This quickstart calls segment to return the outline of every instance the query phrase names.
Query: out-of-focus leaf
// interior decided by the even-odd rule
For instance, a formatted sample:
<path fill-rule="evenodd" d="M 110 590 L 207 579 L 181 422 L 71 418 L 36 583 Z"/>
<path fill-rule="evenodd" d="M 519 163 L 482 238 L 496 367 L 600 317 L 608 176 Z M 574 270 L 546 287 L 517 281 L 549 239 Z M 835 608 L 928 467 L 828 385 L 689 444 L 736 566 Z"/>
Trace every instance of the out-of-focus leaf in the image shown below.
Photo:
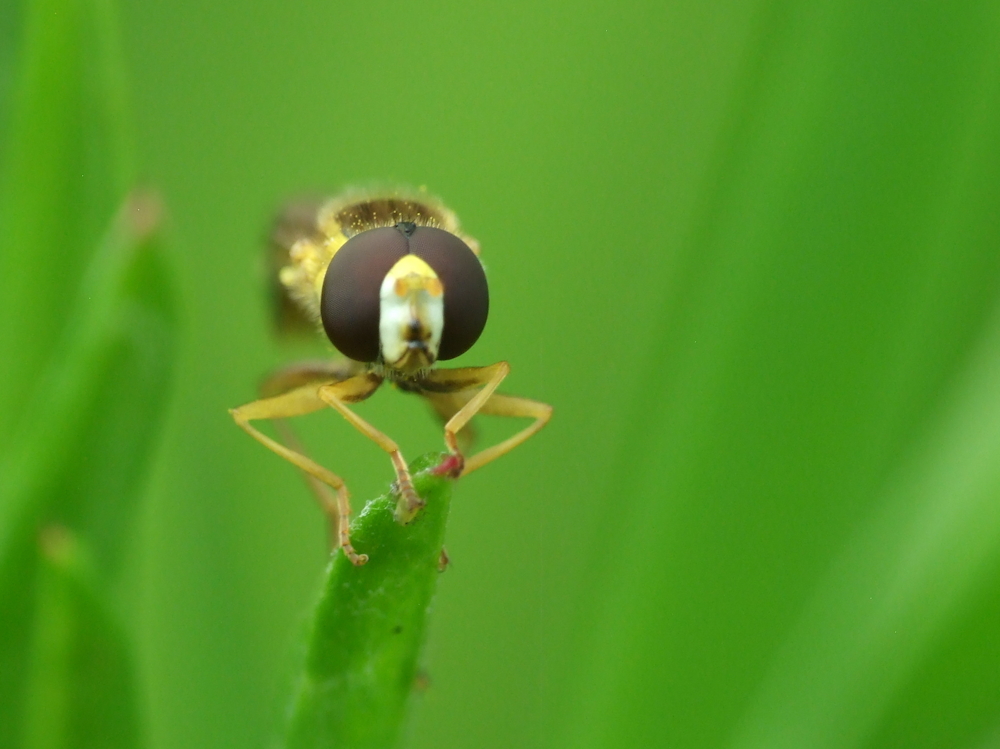
<path fill-rule="evenodd" d="M 36 382 L 37 397 L 26 409 L 34 417 L 18 442 L 6 451 L 0 464 L 0 597 L 6 614 L 0 620 L 0 738 L 0 745 L 13 746 L 20 729 L 28 664 L 26 644 L 37 621 L 35 540 L 41 527 L 54 522 L 93 536 L 93 555 L 102 575 L 113 573 L 125 526 L 140 494 L 140 478 L 150 453 L 166 401 L 166 384 L 172 368 L 173 325 L 171 297 L 156 233 L 160 216 L 159 202 L 149 195 L 136 195 L 122 209 L 84 277 L 71 320 L 47 373 Z"/>
<path fill-rule="evenodd" d="M 21 57 L 11 68 L 15 79 L 7 84 L 11 95 L 0 114 L 7 122 L 0 148 L 0 314 L 0 350 L 5 358 L 0 374 L 0 447 L 9 444 L 21 419 L 35 418 L 25 407 L 64 325 L 72 319 L 75 287 L 88 258 L 132 180 L 132 147 L 127 134 L 123 74 L 111 0 L 29 0 L 17 8 L 24 30 L 15 46 Z"/>
<path fill-rule="evenodd" d="M 15 0 L 0 4 L 0 144 L 6 143 L 12 99 L 12 93 L 16 74 L 21 42 L 21 24 L 22 3 Z M 3 174 L 3 150 L 0 146 L 0 174 Z"/>
<path fill-rule="evenodd" d="M 369 502 L 352 525 L 352 539 L 358 552 L 370 555 L 367 564 L 356 568 L 339 551 L 333 556 L 310 627 L 304 671 L 299 681 L 287 733 L 288 749 L 317 749 L 336 746 L 357 749 L 386 749 L 395 745 L 405 713 L 407 701 L 416 683 L 418 658 L 424 638 L 430 605 L 436 585 L 451 492 L 451 481 L 425 472 L 414 474 L 415 487 L 427 504 L 409 525 L 399 525 L 392 517 L 397 499 L 390 493 Z M 423 456 L 412 464 L 417 473 L 440 461 L 442 455 Z"/>
<path fill-rule="evenodd" d="M 105 598 L 105 593 L 81 543 L 73 534 L 58 525 L 43 530 L 39 538 L 40 562 L 37 568 L 34 630 L 28 654 L 29 670 L 25 719 L 20 744 L 4 744 L 29 749 L 129 749 L 140 746 L 140 731 L 135 701 L 134 679 L 128 643 Z"/>
<path fill-rule="evenodd" d="M 956 619 L 974 596 L 995 585 L 1000 560 L 1000 315 L 949 398 L 945 412 L 923 446 L 901 467 L 877 512 L 861 525 L 818 588 L 816 596 L 775 661 L 746 722 L 733 744 L 738 749 L 859 746 L 873 733 L 892 698 L 913 675 L 944 626 Z M 949 745 L 973 745 L 997 718 L 986 700 L 987 712 L 976 711 L 950 730 Z M 996 652 L 976 659 L 995 674 L 998 664 Z M 906 742 L 911 746 L 924 743 L 915 736 Z"/>
<path fill-rule="evenodd" d="M 750 720 L 748 746 L 860 746 L 899 687 L 901 672 L 927 656 L 930 637 L 1000 548 L 989 494 L 998 447 L 981 422 L 940 419 L 995 308 L 1000 288 L 1000 101 L 997 70 L 1000 17 L 989 4 L 895 7 L 859 2 L 769 3 L 720 155 L 720 165 L 666 308 L 649 387 L 638 404 L 622 482 L 628 502 L 618 537 L 622 552 L 590 603 L 598 621 L 566 730 L 571 746 L 726 746 Z M 887 495 L 894 497 L 895 524 L 880 547 L 856 528 L 878 524 Z M 893 599 L 866 603 L 845 593 L 852 582 L 885 580 L 903 574 L 878 592 Z M 893 652 L 892 622 L 914 622 L 927 615 L 903 650 Z M 954 578 L 944 583 L 932 569 L 950 550 L 963 555 L 946 566 Z M 996 718 L 1000 696 L 982 698 L 976 720 Z M 830 583 L 831 568 L 844 556 L 858 566 Z M 841 617 L 821 624 L 807 614 L 816 599 L 822 616 Z M 930 455 L 914 451 L 934 443 L 943 449 Z M 951 452 L 963 445 L 980 458 Z M 797 656 L 772 660 L 789 647 Z M 994 414 L 992 400 L 977 407 Z M 785 641 L 801 625 L 808 632 Z"/>
<path fill-rule="evenodd" d="M 77 508 L 87 504 L 72 474 L 81 455 L 99 456 L 102 449 L 89 443 L 108 437 L 112 455 L 98 458 L 108 462 L 129 453 L 124 475 L 133 477 L 142 451 L 118 444 L 129 439 L 148 445 L 138 431 L 128 435 L 129 422 L 138 415 L 150 416 L 165 403 L 164 382 L 170 371 L 173 325 L 169 286 L 157 237 L 161 207 L 156 197 L 138 193 L 123 206 L 83 279 L 67 329 L 48 369 L 36 382 L 36 397 L 26 405 L 33 418 L 15 445 L 4 453 L 0 469 L 0 560 L 18 523 L 34 524 L 54 513 L 72 521 L 84 513 Z M 108 401 L 111 386 L 123 387 L 122 399 L 111 405 Z M 111 477 L 87 477 L 90 467 L 78 475 L 91 482 L 112 481 Z M 69 481 L 64 497 L 53 496 L 61 481 Z M 156 417 L 144 427 L 155 430 Z M 150 381 L 134 375 L 152 374 Z M 126 420 L 124 425 L 116 422 L 114 416 Z"/>
<path fill-rule="evenodd" d="M 129 522 L 133 518 L 145 470 L 153 452 L 166 409 L 174 363 L 175 315 L 171 277 L 158 233 L 154 231 L 160 208 L 156 199 L 148 195 L 135 195 L 125 209 L 130 215 L 122 217 L 138 242 L 117 290 L 117 302 L 104 335 L 104 351 L 93 380 L 95 387 L 84 406 L 81 416 L 85 435 L 65 454 L 59 482 L 46 491 L 55 503 L 50 513 L 80 532 L 86 539 L 102 572 L 113 575 L 117 570 Z"/>

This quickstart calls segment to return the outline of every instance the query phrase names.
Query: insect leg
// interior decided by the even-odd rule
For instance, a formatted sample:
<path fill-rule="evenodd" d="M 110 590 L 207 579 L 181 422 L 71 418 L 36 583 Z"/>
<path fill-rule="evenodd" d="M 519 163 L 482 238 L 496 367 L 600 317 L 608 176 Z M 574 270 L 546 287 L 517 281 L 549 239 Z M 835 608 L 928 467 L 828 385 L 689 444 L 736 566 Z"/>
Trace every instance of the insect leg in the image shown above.
<path fill-rule="evenodd" d="M 347 404 L 364 398 L 353 398 L 349 389 L 345 387 L 351 380 L 340 383 L 333 383 L 320 386 L 317 396 L 324 402 L 336 410 L 357 429 L 389 454 L 397 476 L 397 483 L 400 495 L 395 512 L 396 521 L 404 524 L 410 522 L 425 502 L 419 496 L 414 489 L 408 467 L 397 444 L 392 439 L 363 419 L 347 407 Z"/>
<path fill-rule="evenodd" d="M 461 476 L 466 475 L 489 463 L 510 451 L 541 430 L 550 419 L 553 410 L 551 405 L 525 398 L 494 393 L 479 410 L 480 414 L 510 417 L 523 417 L 535 419 L 527 427 L 499 443 L 477 453 L 465 461 Z"/>
<path fill-rule="evenodd" d="M 335 360 L 317 360 L 297 362 L 272 371 L 260 384 L 259 389 L 261 397 L 271 397 L 308 384 L 323 384 L 343 381 L 360 374 L 364 371 L 364 365 L 347 359 L 337 359 Z"/>
<path fill-rule="evenodd" d="M 468 401 L 475 393 L 471 389 L 459 392 L 445 393 L 432 392 L 424 390 L 419 393 L 429 403 L 433 410 L 440 419 L 442 428 Z M 475 422 L 470 422 L 456 435 L 463 454 L 471 449 L 476 437 Z"/>
<path fill-rule="evenodd" d="M 333 360 L 318 360 L 298 362 L 283 367 L 270 373 L 260 384 L 259 391 L 262 397 L 271 397 L 311 384 L 317 387 L 322 384 L 342 381 L 361 373 L 364 365 L 345 359 Z M 348 539 L 350 507 L 346 493 L 338 492 L 334 494 L 327 485 L 306 471 L 301 472 L 318 504 L 328 519 L 330 545 L 335 550 L 347 540 L 345 552 L 353 561 L 355 556 Z M 279 434 L 282 442 L 293 450 L 305 456 L 306 452 L 291 426 L 285 419 L 274 419 L 275 427 Z"/>
<path fill-rule="evenodd" d="M 324 403 L 318 396 L 319 385 L 313 384 L 297 388 L 274 397 L 257 400 L 229 411 L 235 422 L 253 438 L 300 469 L 310 477 L 336 490 L 337 495 L 335 504 L 320 496 L 321 505 L 332 519 L 335 512 L 338 542 L 349 560 L 356 565 L 365 564 L 368 556 L 357 554 L 350 543 L 349 532 L 350 507 L 348 490 L 340 477 L 312 460 L 299 451 L 291 449 L 262 433 L 250 424 L 251 421 L 266 419 L 272 420 L 288 418 L 314 412 L 324 407 Z M 368 376 L 360 376 L 335 384 L 341 387 L 351 382 L 354 399 L 360 400 L 374 392 L 382 380 L 372 381 Z"/>
<path fill-rule="evenodd" d="M 342 546 L 349 531 L 349 521 L 350 509 L 349 500 L 339 492 L 334 493 L 329 486 L 305 471 L 300 471 L 315 499 L 328 521 L 328 536 L 332 552 Z M 287 420 L 283 419 L 275 419 L 274 424 L 282 442 L 296 452 L 308 457 L 304 447 Z"/>
<path fill-rule="evenodd" d="M 459 460 L 454 469 L 461 475 L 466 475 L 508 452 L 541 429 L 550 420 L 552 409 L 549 405 L 523 398 L 498 394 L 494 391 L 511 370 L 505 361 L 485 367 L 436 370 L 428 373 L 421 384 L 430 393 L 451 392 L 463 397 L 465 392 L 481 386 L 448 421 L 445 426 L 445 441 L 449 451 Z M 511 437 L 474 455 L 467 461 L 463 460 L 459 449 L 456 435 L 477 413 L 513 417 L 534 418 L 534 422 Z"/>

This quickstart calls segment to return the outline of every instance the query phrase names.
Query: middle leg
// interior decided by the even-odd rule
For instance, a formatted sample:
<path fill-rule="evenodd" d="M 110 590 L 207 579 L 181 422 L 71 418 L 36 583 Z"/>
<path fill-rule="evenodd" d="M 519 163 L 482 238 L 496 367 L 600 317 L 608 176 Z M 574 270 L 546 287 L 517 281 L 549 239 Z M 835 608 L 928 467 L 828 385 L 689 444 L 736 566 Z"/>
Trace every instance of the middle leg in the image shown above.
<path fill-rule="evenodd" d="M 336 529 L 339 544 L 348 558 L 356 565 L 363 564 L 368 557 L 356 553 L 351 545 L 349 535 L 349 521 L 350 509 L 347 488 L 340 477 L 312 460 L 299 450 L 287 447 L 259 431 L 250 422 L 258 420 L 280 420 L 317 411 L 325 405 L 318 395 L 318 385 L 307 385 L 273 397 L 258 400 L 229 411 L 235 422 L 253 438 L 293 464 L 305 473 L 314 487 L 320 482 L 336 490 L 336 500 L 331 502 L 327 491 L 323 490 L 319 495 L 323 507 L 330 517 L 331 527 Z M 359 400 L 373 393 L 380 383 L 360 376 L 332 385 L 355 393 Z"/>

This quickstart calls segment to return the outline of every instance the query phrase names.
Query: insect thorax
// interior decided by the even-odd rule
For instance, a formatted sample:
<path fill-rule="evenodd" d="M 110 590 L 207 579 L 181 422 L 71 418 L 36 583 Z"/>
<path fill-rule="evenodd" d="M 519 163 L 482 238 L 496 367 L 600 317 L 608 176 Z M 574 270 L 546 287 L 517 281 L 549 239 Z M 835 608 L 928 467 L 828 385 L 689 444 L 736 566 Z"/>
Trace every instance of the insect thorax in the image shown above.
<path fill-rule="evenodd" d="M 301 206 L 289 207 L 276 224 L 285 232 L 275 232 L 275 240 L 283 261 L 278 270 L 278 281 L 284 292 L 307 320 L 320 329 L 320 301 L 326 271 L 335 253 L 353 236 L 367 230 L 409 222 L 421 226 L 437 227 L 458 235 L 478 254 L 478 242 L 460 233 L 457 216 L 440 202 L 423 192 L 368 193 L 353 191 L 319 204 L 311 213 L 312 219 L 303 222 Z"/>

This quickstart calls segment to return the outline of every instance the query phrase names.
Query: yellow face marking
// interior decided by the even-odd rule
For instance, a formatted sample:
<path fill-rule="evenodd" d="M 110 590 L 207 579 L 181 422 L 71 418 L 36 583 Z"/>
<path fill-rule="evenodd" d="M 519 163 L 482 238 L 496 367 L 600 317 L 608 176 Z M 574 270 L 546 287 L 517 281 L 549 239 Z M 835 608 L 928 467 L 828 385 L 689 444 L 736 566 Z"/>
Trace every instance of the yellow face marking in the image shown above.
<path fill-rule="evenodd" d="M 387 279 L 392 279 L 394 284 L 394 293 L 400 297 L 404 297 L 415 291 L 424 291 L 433 297 L 440 297 L 443 292 L 443 285 L 433 269 L 421 258 L 413 254 L 409 254 L 400 259 L 390 270 L 387 275 Z"/>

